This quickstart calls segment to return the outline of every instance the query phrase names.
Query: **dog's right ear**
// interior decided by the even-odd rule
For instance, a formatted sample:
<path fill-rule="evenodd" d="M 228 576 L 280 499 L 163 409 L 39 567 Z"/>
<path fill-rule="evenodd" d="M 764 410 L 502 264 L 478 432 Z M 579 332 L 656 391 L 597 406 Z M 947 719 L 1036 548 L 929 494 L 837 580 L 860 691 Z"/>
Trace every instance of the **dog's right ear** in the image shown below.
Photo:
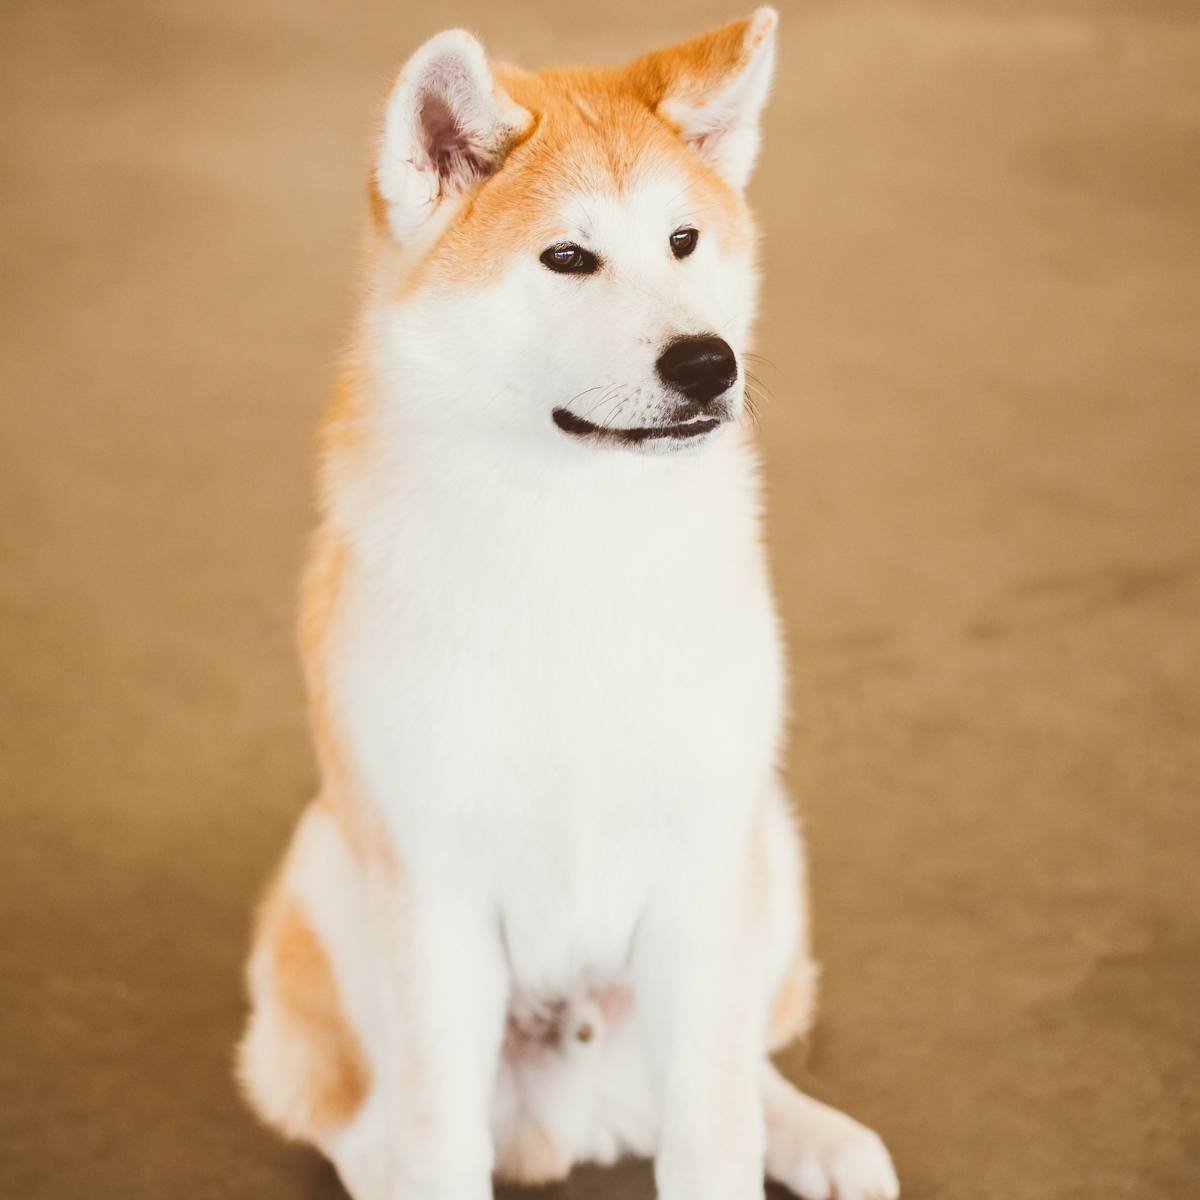
<path fill-rule="evenodd" d="M 372 181 L 392 235 L 401 242 L 457 197 L 463 196 L 499 167 L 510 146 L 530 125 L 532 118 L 495 84 L 482 45 L 464 30 L 449 30 L 434 37 L 417 50 L 404 67 L 387 100 Z"/>

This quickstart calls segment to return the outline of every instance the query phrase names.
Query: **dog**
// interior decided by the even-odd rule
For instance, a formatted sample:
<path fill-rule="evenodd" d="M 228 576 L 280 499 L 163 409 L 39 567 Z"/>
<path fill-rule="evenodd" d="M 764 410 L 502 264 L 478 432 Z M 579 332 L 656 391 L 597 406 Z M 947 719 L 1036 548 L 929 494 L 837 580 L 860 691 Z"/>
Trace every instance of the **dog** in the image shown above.
<path fill-rule="evenodd" d="M 817 973 L 810 955 L 802 844 L 778 777 L 786 690 L 779 624 L 761 542 L 758 468 L 746 421 L 745 354 L 756 294 L 755 231 L 744 196 L 773 69 L 777 15 L 768 8 L 618 69 L 523 70 L 492 64 L 471 34 L 450 30 L 425 43 L 405 65 L 386 99 L 374 148 L 364 303 L 320 440 L 321 515 L 303 580 L 299 635 L 321 781 L 260 912 L 247 971 L 252 1012 L 239 1051 L 240 1084 L 265 1122 L 331 1158 L 353 1200 L 487 1200 L 495 1178 L 527 1185 L 560 1180 L 579 1162 L 652 1155 L 660 1200 L 763 1200 L 765 1173 L 806 1200 L 895 1200 L 899 1186 L 884 1143 L 863 1125 L 794 1089 L 768 1057 L 810 1027 Z"/>

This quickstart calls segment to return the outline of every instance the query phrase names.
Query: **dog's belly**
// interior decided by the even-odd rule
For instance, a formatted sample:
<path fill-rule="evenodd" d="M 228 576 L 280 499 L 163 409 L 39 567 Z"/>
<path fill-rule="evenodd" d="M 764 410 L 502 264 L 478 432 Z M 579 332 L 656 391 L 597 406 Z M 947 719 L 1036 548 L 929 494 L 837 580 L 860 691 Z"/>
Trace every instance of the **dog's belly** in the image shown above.
<path fill-rule="evenodd" d="M 582 835 L 568 828 L 548 829 L 544 826 L 527 839 L 525 848 L 511 847 L 489 867 L 481 865 L 480 870 L 490 876 L 491 889 L 499 912 L 505 950 L 514 986 L 537 1001 L 577 995 L 583 988 L 608 986 L 622 980 L 639 919 L 643 913 L 658 870 L 670 853 L 650 832 L 637 833 L 623 845 L 615 836 L 585 843 Z"/>

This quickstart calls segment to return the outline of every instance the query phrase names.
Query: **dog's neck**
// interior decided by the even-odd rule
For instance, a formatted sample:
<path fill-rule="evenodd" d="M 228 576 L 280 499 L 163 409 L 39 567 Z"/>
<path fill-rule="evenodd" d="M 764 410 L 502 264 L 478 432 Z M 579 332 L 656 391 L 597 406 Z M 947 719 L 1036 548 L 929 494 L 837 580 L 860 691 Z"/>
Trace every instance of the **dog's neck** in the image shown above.
<path fill-rule="evenodd" d="M 623 555 L 651 554 L 651 547 L 694 546 L 696 555 L 720 555 L 758 545 L 760 504 L 757 459 L 748 431 L 737 424 L 721 431 L 705 447 L 672 455 L 646 455 L 621 447 L 577 442 L 553 427 L 547 400 L 545 438 L 517 428 L 455 430 L 432 425 L 403 395 L 378 385 L 363 391 L 373 407 L 361 415 L 360 436 L 330 449 L 323 474 L 324 500 L 329 519 L 341 532 L 369 550 L 372 559 L 399 565 L 436 535 L 448 547 L 457 541 L 480 553 L 502 552 L 522 561 L 531 553 L 540 561 L 566 563 L 603 557 L 618 571 Z"/>

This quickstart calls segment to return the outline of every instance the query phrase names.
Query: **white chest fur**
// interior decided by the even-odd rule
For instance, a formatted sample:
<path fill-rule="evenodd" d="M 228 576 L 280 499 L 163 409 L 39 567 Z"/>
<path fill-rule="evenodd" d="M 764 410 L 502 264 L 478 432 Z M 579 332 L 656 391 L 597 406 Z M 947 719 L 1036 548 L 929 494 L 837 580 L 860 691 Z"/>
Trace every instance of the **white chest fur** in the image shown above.
<path fill-rule="evenodd" d="M 759 541 L 757 483 L 751 454 L 733 431 L 702 455 L 665 461 L 565 447 L 571 458 L 520 479 L 520 463 L 477 469 L 468 457 L 420 467 L 385 505 L 376 492 L 358 538 L 341 621 L 333 680 L 357 763 L 375 802 L 384 809 L 402 857 L 486 890 L 504 917 L 515 975 L 535 987 L 550 987 L 582 971 L 616 969 L 649 886 L 671 863 L 745 818 L 771 771 L 780 729 L 782 681 L 776 621 Z"/>

